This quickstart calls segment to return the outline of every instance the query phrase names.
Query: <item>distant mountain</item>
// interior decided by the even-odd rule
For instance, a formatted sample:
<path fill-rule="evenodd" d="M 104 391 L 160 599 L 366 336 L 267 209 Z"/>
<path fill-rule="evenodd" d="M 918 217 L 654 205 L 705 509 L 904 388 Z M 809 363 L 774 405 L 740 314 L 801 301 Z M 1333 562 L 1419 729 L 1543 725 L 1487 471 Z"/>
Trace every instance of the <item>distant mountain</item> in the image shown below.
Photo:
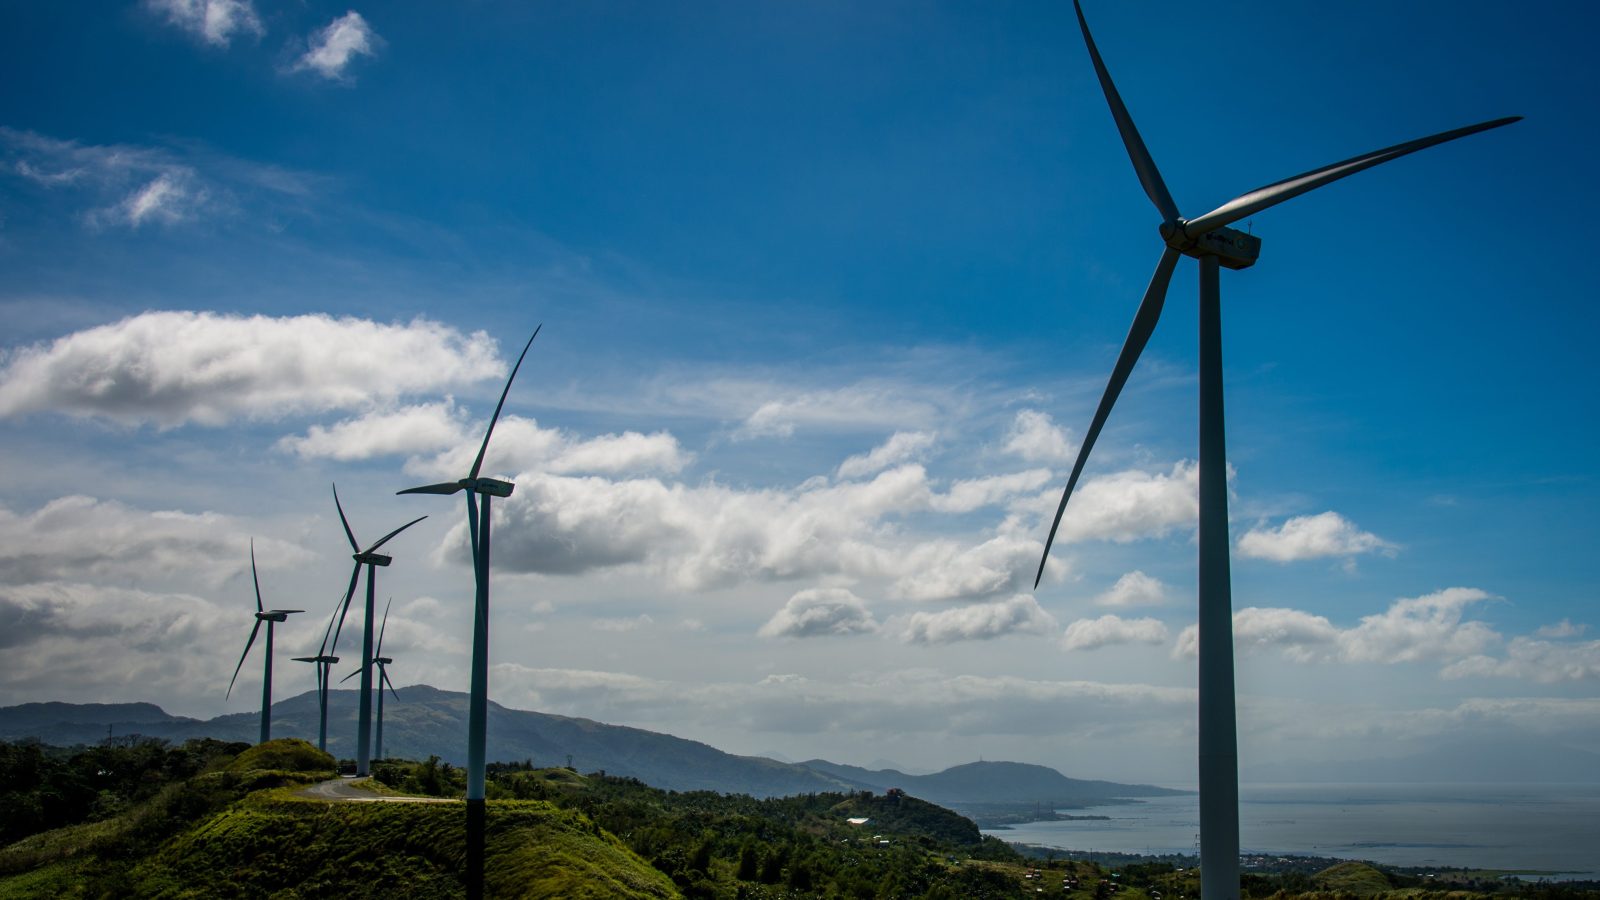
<path fill-rule="evenodd" d="M 915 797 L 941 804 L 1053 804 L 1065 808 L 1113 799 L 1158 796 L 1177 792 L 1149 786 L 1071 779 L 1048 767 L 1004 762 L 971 763 L 928 775 L 911 775 L 895 769 L 869 769 L 816 760 L 800 764 L 728 754 L 702 743 L 631 727 L 608 725 L 590 720 L 508 708 L 489 703 L 488 759 L 504 761 L 530 760 L 541 766 L 571 765 L 584 773 L 600 770 L 670 790 L 708 790 L 764 797 L 826 792 L 901 789 Z M 149 703 L 109 704 L 34 703 L 0 709 L 0 739 L 36 738 L 55 745 L 92 744 L 106 738 L 108 725 L 116 736 L 136 734 L 178 741 L 204 736 L 253 743 L 258 736 L 259 712 L 233 713 L 206 720 L 174 716 Z M 385 699 L 384 754 L 418 760 L 434 755 L 454 765 L 464 765 L 467 695 L 417 684 Z M 273 737 L 300 737 L 315 742 L 318 713 L 316 692 L 307 692 L 273 704 Z M 344 758 L 354 757 L 358 691 L 336 690 L 329 694 L 329 752 Z"/>
<path fill-rule="evenodd" d="M 1110 800 L 1176 795 L 1186 792 L 1148 785 L 1138 785 L 1068 778 L 1052 768 L 1015 762 L 973 762 L 928 775 L 910 775 L 894 769 L 872 770 L 820 760 L 804 761 L 800 765 L 843 780 L 877 790 L 897 787 L 914 796 L 939 804 L 963 806 L 978 804 L 1042 804 L 1065 808 L 1095 805 Z"/>

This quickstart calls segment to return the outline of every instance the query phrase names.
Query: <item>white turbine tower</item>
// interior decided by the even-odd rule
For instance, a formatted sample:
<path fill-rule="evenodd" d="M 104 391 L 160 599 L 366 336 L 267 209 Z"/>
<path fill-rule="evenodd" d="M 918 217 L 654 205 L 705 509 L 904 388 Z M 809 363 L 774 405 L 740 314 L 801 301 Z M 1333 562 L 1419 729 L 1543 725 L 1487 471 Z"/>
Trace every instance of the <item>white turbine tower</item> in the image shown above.
<path fill-rule="evenodd" d="M 1226 226 L 1285 201 L 1360 171 L 1435 145 L 1518 121 L 1520 117 L 1496 119 L 1367 153 L 1250 191 L 1195 219 L 1182 218 L 1114 85 L 1094 43 L 1078 0 L 1074 0 L 1078 21 L 1102 90 L 1142 187 L 1162 218 L 1159 229 L 1165 247 L 1085 436 L 1053 522 L 1036 577 L 1036 589 L 1069 499 L 1110 411 L 1157 323 L 1172 273 L 1181 255 L 1199 260 L 1200 380 L 1198 571 L 1199 687 L 1199 753 L 1202 893 L 1206 900 L 1236 900 L 1239 895 L 1237 762 L 1221 352 L 1219 265 L 1241 270 L 1256 263 L 1261 239 Z"/>

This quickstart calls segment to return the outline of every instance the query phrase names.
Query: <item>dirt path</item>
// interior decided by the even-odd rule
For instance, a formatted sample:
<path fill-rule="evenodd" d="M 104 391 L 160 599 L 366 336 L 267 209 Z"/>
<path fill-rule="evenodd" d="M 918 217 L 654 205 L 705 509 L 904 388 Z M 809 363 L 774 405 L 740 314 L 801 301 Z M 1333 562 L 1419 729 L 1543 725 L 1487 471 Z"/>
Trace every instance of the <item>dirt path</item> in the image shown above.
<path fill-rule="evenodd" d="M 299 796 L 331 802 L 376 802 L 399 803 L 460 803 L 459 799 L 407 796 L 384 796 L 373 793 L 357 785 L 368 780 L 367 778 L 349 778 L 341 777 L 312 785 L 298 792 Z"/>

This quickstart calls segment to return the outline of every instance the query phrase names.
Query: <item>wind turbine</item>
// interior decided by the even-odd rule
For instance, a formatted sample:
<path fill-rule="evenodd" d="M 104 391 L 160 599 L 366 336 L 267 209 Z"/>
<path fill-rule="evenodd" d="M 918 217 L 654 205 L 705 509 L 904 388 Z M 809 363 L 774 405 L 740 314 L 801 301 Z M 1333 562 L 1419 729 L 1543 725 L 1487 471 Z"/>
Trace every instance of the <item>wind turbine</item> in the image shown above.
<path fill-rule="evenodd" d="M 415 493 L 449 495 L 465 490 L 474 565 L 476 589 L 470 682 L 467 790 L 467 895 L 474 900 L 482 897 L 486 819 L 485 784 L 488 659 L 488 622 L 489 614 L 491 501 L 493 497 L 510 497 L 514 483 L 479 476 L 491 436 L 518 370 L 542 325 L 530 337 L 508 378 L 469 474 L 461 480 L 401 490 L 399 494 Z M 476 498 L 477 494 L 484 495 L 480 511 Z"/>
<path fill-rule="evenodd" d="M 262 601 L 252 539 L 251 544 L 252 576 L 257 607 L 254 625 L 224 698 L 231 697 L 231 690 L 263 622 L 267 625 L 260 730 L 260 743 L 270 741 L 270 726 L 272 671 L 272 655 L 274 635 L 274 624 L 284 622 L 288 615 L 303 612 L 303 610 L 265 609 Z"/>
<path fill-rule="evenodd" d="M 383 708 L 384 704 L 383 687 L 387 684 L 391 694 L 398 698 L 398 694 L 387 675 L 386 666 L 393 663 L 393 659 L 382 656 L 382 646 L 389 609 L 392 604 L 391 597 L 385 610 L 372 663 L 379 669 L 377 700 L 378 698 L 373 758 L 383 760 Z M 343 678 L 341 683 L 355 677 L 360 672 L 353 672 Z"/>
<path fill-rule="evenodd" d="M 392 557 L 374 552 L 389 540 L 426 517 L 419 517 L 394 530 L 363 551 L 354 536 L 343 510 L 335 486 L 333 492 L 343 527 L 352 550 L 355 563 L 334 634 L 334 650 L 360 575 L 362 564 L 367 566 L 367 585 L 365 607 L 360 692 L 358 708 L 357 776 L 367 776 L 370 771 L 370 761 L 372 712 L 371 695 L 371 664 L 374 653 L 374 638 L 372 625 L 375 603 L 375 571 L 377 567 L 390 565 Z"/>
<path fill-rule="evenodd" d="M 298 657 L 293 660 L 315 664 L 319 699 L 319 734 L 318 749 L 326 752 L 327 708 L 329 671 L 332 665 L 339 662 L 339 657 L 330 654 L 328 646 L 334 623 L 344 598 L 337 598 L 333 612 L 330 617 L 318 655 L 310 657 Z"/>
<path fill-rule="evenodd" d="M 1442 143 L 1518 121 L 1521 117 L 1502 118 L 1452 130 L 1367 153 L 1250 191 L 1195 219 L 1181 217 L 1097 50 L 1078 0 L 1074 0 L 1076 15 L 1096 74 L 1140 183 L 1162 218 L 1159 230 L 1165 246 L 1080 449 L 1054 519 L 1036 577 L 1036 589 L 1069 499 L 1103 424 L 1156 325 L 1178 256 L 1193 256 L 1200 264 L 1200 381 L 1198 570 L 1199 688 L 1199 751 L 1202 894 L 1209 900 L 1235 900 L 1239 896 L 1237 763 L 1221 350 L 1219 266 L 1242 270 L 1256 263 L 1261 239 L 1226 226 L 1294 197 L 1376 165 Z"/>

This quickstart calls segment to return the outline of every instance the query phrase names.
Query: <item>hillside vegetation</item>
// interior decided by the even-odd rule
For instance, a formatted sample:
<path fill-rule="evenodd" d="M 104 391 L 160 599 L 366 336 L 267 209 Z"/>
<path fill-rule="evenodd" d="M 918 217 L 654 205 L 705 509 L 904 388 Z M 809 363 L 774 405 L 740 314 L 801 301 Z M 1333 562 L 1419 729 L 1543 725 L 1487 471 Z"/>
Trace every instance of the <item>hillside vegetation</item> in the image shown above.
<path fill-rule="evenodd" d="M 464 808 L 456 803 L 334 802 L 305 795 L 306 786 L 334 777 L 334 759 L 292 738 L 257 746 L 194 740 L 176 748 L 159 741 L 125 741 L 71 750 L 0 743 L 0 824 L 21 838 L 0 849 L 0 897 L 293 898 L 463 897 Z M 1189 900 L 1198 896 L 1197 872 L 1162 863 L 1129 864 L 1112 871 L 1085 861 L 1025 859 L 954 812 L 897 791 L 808 794 L 777 798 L 659 790 L 631 778 L 499 764 L 491 766 L 487 876 L 490 896 L 513 898 L 694 898 L 698 900 L 860 900 L 1055 897 L 1076 900 Z M 1243 876 L 1243 897 L 1318 900 L 1447 900 L 1495 893 L 1550 900 L 1600 897 L 1594 890 L 1477 880 L 1470 892 L 1359 863 L 1342 863 L 1322 871 Z M 462 771 L 432 758 L 422 762 L 380 760 L 362 797 L 394 799 L 405 792 L 459 798 Z"/>

